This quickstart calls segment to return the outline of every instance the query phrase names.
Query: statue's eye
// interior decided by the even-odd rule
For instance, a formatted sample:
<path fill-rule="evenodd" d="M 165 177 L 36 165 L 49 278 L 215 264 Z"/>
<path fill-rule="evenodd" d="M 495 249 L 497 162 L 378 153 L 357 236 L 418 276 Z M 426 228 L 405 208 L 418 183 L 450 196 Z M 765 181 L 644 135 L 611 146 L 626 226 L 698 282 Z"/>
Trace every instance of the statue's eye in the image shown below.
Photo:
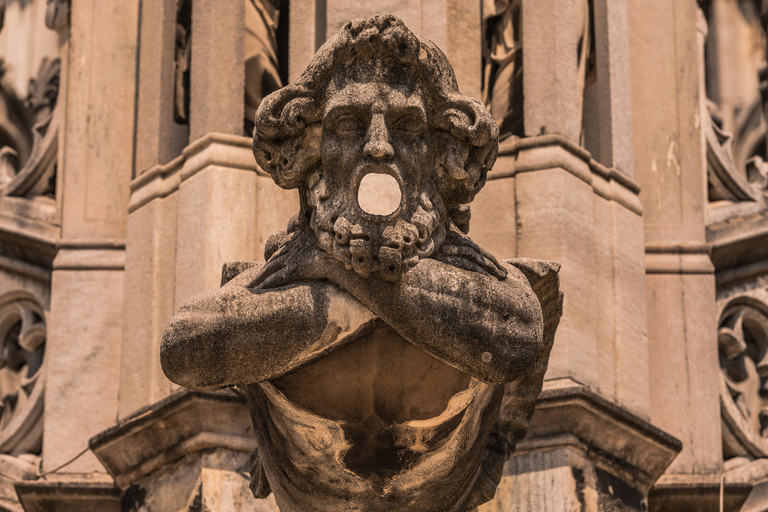
<path fill-rule="evenodd" d="M 394 129 L 400 132 L 407 134 L 418 134 L 422 132 L 424 127 L 422 121 L 418 117 L 411 115 L 406 115 L 399 118 L 394 124 Z"/>
<path fill-rule="evenodd" d="M 362 124 L 355 116 L 351 115 L 343 115 L 336 119 L 334 126 L 335 131 L 340 134 L 353 134 L 359 132 L 362 128 Z"/>

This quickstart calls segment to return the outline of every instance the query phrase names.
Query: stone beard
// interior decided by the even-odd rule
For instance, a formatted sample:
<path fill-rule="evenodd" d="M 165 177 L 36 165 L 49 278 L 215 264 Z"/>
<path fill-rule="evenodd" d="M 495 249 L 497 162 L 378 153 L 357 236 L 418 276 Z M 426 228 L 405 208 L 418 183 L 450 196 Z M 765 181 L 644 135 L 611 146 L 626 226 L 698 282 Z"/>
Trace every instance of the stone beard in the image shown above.
<path fill-rule="evenodd" d="M 323 112 L 320 167 L 307 177 L 307 202 L 313 208 L 310 224 L 317 238 L 319 247 L 362 277 L 378 273 L 383 280 L 394 281 L 421 259 L 432 256 L 446 236 L 447 210 L 435 184 L 434 140 L 430 129 L 424 91 L 399 64 L 388 59 L 359 60 L 333 76 L 326 92 L 326 106 Z"/>
<path fill-rule="evenodd" d="M 367 277 L 378 272 L 383 279 L 392 281 L 399 279 L 402 273 L 417 264 L 419 259 L 430 257 L 445 239 L 446 208 L 437 191 L 427 183 L 421 193 L 404 195 L 392 214 L 385 216 L 366 213 L 361 204 L 361 196 L 372 191 L 361 186 L 365 178 L 375 177 L 377 181 L 387 183 L 378 176 L 394 176 L 390 182 L 393 191 L 399 192 L 400 182 L 397 170 L 388 167 L 366 166 L 358 172 L 353 182 L 356 186 L 338 186 L 339 177 L 316 171 L 310 175 L 308 182 L 308 202 L 313 209 L 310 225 L 316 235 L 319 247 L 362 277 Z"/>

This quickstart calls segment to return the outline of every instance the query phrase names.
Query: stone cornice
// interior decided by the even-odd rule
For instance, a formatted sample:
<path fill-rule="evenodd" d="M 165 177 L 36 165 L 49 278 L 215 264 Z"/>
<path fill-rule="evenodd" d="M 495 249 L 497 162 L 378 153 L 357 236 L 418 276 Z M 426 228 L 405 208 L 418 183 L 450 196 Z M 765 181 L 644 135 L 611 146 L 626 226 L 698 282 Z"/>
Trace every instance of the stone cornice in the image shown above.
<path fill-rule="evenodd" d="M 258 167 L 254 159 L 251 148 L 252 141 L 249 137 L 214 133 L 209 133 L 184 148 L 181 155 L 166 164 L 155 166 L 135 178 L 130 185 L 131 195 L 128 207 L 129 214 L 156 198 L 165 197 L 178 189 L 181 183 L 210 166 L 218 166 L 255 172 L 266 177 L 266 173 Z"/>
<path fill-rule="evenodd" d="M 49 481 L 41 480 L 33 482 L 15 482 L 14 487 L 25 512 L 47 512 L 51 510 L 51 504 L 55 503 L 58 508 L 53 510 L 118 510 L 120 506 L 120 491 L 112 482 L 106 482 L 96 479 L 92 481 Z"/>
<path fill-rule="evenodd" d="M 616 474 L 622 474 L 630 481 L 638 482 L 647 489 L 656 481 L 682 448 L 682 443 L 677 439 L 623 408 L 601 397 L 587 388 L 574 382 L 556 387 L 550 382 L 540 394 L 527 436 L 517 447 L 515 455 L 569 445 L 580 449 L 602 464 L 613 469 Z"/>
<path fill-rule="evenodd" d="M 0 267 L 44 281 L 50 280 L 50 267 L 55 256 L 59 240 L 60 228 L 42 224 L 35 221 L 6 215 L 0 210 Z"/>
<path fill-rule="evenodd" d="M 540 171 L 545 169 L 560 168 L 572 174 L 591 186 L 596 194 L 606 199 L 617 202 L 638 215 L 642 215 L 642 205 L 638 196 L 640 188 L 633 180 L 618 170 L 604 166 L 592 158 L 589 152 L 563 136 L 555 134 L 518 139 L 507 139 L 500 144 L 499 157 L 509 156 L 516 158 L 513 167 L 502 172 L 489 172 L 488 180 L 493 180 L 511 177 L 524 172 Z"/>
<path fill-rule="evenodd" d="M 748 482 L 732 482 L 726 477 L 722 483 L 720 474 L 674 474 L 661 476 L 649 493 L 649 512 L 663 512 L 673 510 L 695 510 L 699 511 L 732 510 L 739 510 L 748 497 L 753 485 Z M 719 508 L 721 485 L 723 493 L 723 509 Z"/>
<path fill-rule="evenodd" d="M 248 410 L 242 398 L 232 391 L 216 392 L 198 392 L 182 390 L 138 412 L 114 426 L 92 438 L 89 443 L 90 448 L 99 459 L 121 489 L 125 489 L 137 480 L 191 453 L 217 448 L 243 452 L 253 452 L 256 446 Z"/>

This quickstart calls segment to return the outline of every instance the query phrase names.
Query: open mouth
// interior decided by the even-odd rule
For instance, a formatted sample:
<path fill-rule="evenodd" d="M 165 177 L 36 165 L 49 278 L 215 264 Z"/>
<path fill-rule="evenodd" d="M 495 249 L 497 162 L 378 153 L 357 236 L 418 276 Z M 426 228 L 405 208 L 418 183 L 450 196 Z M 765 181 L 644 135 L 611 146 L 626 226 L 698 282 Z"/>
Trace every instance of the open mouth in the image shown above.
<path fill-rule="evenodd" d="M 400 208 L 402 201 L 402 194 L 401 185 L 397 179 L 390 173 L 375 172 L 375 170 L 363 175 L 357 187 L 357 203 L 361 210 L 366 214 L 383 217 L 387 217 L 396 213 Z"/>

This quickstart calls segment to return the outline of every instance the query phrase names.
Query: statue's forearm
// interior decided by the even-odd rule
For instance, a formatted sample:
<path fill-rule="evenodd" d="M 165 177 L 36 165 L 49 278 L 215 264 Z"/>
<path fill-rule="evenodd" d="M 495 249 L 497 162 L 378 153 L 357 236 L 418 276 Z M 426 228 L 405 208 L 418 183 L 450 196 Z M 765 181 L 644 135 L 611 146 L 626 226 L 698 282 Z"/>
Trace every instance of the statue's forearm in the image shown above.
<path fill-rule="evenodd" d="M 372 318 L 371 314 L 350 297 L 329 284 L 317 282 L 270 291 L 253 290 L 240 286 L 228 286 L 196 296 L 186 303 L 168 325 L 163 337 L 161 357 L 164 372 L 172 381 L 191 389 L 215 389 L 231 385 L 257 382 L 276 377 L 314 358 L 328 348 L 328 344 L 344 336 Z M 353 320 L 346 326 L 336 318 L 329 318 L 329 311 L 334 301 L 341 301 L 344 308 L 360 310 L 344 318 Z"/>
<path fill-rule="evenodd" d="M 461 270 L 428 258 L 406 273 L 399 283 L 387 283 L 380 280 L 363 280 L 349 272 L 333 279 L 364 305 L 373 311 L 410 341 L 443 360 L 483 380 L 494 383 L 509 382 L 526 371 L 541 347 L 543 326 L 541 308 L 526 278 L 516 268 L 508 267 L 509 276 L 504 280 Z"/>

